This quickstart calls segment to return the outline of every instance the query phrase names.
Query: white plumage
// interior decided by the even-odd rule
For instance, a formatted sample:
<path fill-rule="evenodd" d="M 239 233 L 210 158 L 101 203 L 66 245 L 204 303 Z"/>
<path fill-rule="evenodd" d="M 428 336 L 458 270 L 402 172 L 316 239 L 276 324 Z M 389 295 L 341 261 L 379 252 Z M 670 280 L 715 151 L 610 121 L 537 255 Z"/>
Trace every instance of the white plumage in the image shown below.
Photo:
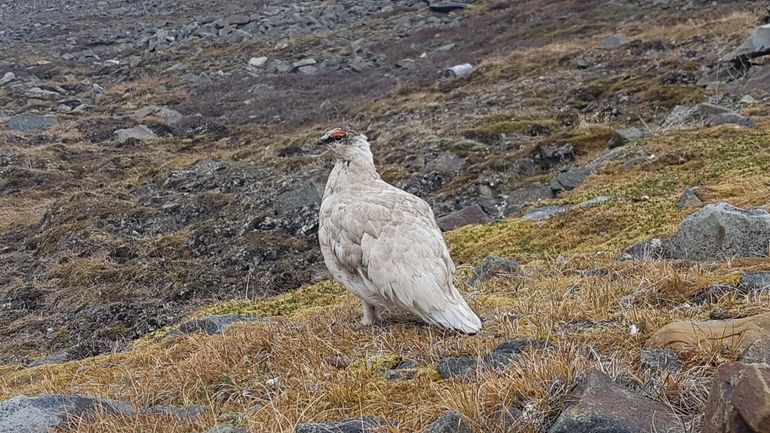
<path fill-rule="evenodd" d="M 481 327 L 481 321 L 451 282 L 455 268 L 431 209 L 426 202 L 383 181 L 376 172 L 368 142 L 365 136 L 352 134 L 340 129 L 333 129 L 318 142 L 327 145 L 337 160 L 327 182 L 320 211 L 319 228 L 319 241 L 325 263 L 334 278 L 362 300 L 364 315 L 362 322 L 369 325 L 379 319 L 378 309 L 400 309 L 412 313 L 431 324 L 468 333 L 476 333 Z"/>

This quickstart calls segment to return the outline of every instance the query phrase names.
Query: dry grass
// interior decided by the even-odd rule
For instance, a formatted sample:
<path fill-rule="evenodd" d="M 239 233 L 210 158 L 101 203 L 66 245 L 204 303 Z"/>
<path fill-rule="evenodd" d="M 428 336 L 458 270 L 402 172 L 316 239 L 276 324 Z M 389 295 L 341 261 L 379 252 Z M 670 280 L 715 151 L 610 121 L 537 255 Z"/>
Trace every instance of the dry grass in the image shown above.
<path fill-rule="evenodd" d="M 542 432 L 559 412 L 562 397 L 574 380 L 594 367 L 628 383 L 659 383 L 655 396 L 669 403 L 685 419 L 693 419 L 704 407 L 709 376 L 717 365 L 738 356 L 719 347 L 702 348 L 690 355 L 683 373 L 645 372 L 638 363 L 639 352 L 650 333 L 675 319 L 706 318 L 716 309 L 735 317 L 764 311 L 768 297 L 725 296 L 716 303 L 697 305 L 686 301 L 712 284 L 735 282 L 740 269 L 768 268 L 769 260 L 736 261 L 715 265 L 694 265 L 672 262 L 631 263 L 615 261 L 616 255 L 633 241 L 671 233 L 687 212 L 672 206 L 682 187 L 702 183 L 710 188 L 710 201 L 727 200 L 739 206 L 766 206 L 770 188 L 762 178 L 770 166 L 767 133 L 721 128 L 698 133 L 674 132 L 646 142 L 657 158 L 626 173 L 611 166 L 559 201 L 575 202 L 603 193 L 617 198 L 599 208 L 585 209 L 538 224 L 513 219 L 489 225 L 464 228 L 447 236 L 457 262 L 472 263 L 489 254 L 501 254 L 525 261 L 524 274 L 489 280 L 468 294 L 471 304 L 486 320 L 482 332 L 472 338 L 443 332 L 398 318 L 378 327 L 360 327 L 358 302 L 335 284 L 323 283 L 275 298 L 219 304 L 199 311 L 196 316 L 233 312 L 273 318 L 271 323 L 236 325 L 220 336 L 196 336 L 136 342 L 132 351 L 31 369 L 4 367 L 0 376 L 0 398 L 44 392 L 78 393 L 126 400 L 136 406 L 206 404 L 211 411 L 200 419 L 186 423 L 168 418 L 140 417 L 122 420 L 107 416 L 77 422 L 73 432 L 180 432 L 204 430 L 219 420 L 241 424 L 251 431 L 292 432 L 297 423 L 376 415 L 401 422 L 392 432 L 419 432 L 444 410 L 460 410 L 482 432 L 502 432 L 500 414 L 502 407 L 522 408 L 525 417 L 508 431 Z M 439 380 L 435 366 L 441 357 L 485 353 L 503 341 L 518 338 L 545 338 L 556 345 L 555 349 L 530 351 L 503 371 L 482 371 L 475 380 Z M 416 359 L 420 369 L 415 380 L 386 382 L 379 370 L 404 358 Z M 340 355 L 353 361 L 350 367 L 340 371 L 325 360 Z M 81 278 L 75 262 L 70 263 L 65 278 Z M 583 276 L 579 270 L 600 269 L 598 276 Z M 630 335 L 632 325 L 641 331 Z"/>

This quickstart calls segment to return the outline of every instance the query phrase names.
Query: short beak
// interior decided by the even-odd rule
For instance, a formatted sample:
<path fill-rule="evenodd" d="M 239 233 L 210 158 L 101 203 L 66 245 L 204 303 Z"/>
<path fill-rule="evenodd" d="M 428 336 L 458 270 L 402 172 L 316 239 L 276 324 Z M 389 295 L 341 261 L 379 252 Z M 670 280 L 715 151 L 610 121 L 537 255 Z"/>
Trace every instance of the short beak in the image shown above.
<path fill-rule="evenodd" d="M 318 139 L 315 143 L 315 145 L 321 145 L 325 144 L 325 141 L 322 137 L 321 139 Z"/>

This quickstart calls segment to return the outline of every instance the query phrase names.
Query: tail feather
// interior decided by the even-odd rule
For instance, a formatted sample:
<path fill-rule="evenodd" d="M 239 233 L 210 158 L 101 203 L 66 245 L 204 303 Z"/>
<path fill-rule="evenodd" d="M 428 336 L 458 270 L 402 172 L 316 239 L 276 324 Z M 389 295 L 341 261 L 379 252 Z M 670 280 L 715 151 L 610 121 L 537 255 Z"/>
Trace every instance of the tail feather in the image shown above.
<path fill-rule="evenodd" d="M 431 314 L 430 320 L 436 324 L 443 327 L 469 334 L 475 334 L 481 329 L 482 325 L 480 318 L 476 314 L 467 304 L 463 299 L 462 303 L 454 304 L 451 307 L 444 310 L 436 311 Z"/>

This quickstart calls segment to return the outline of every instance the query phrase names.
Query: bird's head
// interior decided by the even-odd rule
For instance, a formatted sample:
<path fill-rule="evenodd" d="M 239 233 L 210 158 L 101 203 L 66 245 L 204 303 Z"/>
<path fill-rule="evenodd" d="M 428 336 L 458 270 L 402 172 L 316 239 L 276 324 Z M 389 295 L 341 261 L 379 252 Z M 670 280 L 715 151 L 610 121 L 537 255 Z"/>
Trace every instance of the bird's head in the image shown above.
<path fill-rule="evenodd" d="M 340 128 L 336 128 L 329 131 L 318 140 L 316 144 L 326 146 L 331 152 L 337 160 L 352 161 L 372 161 L 372 156 L 369 144 L 365 135 Z"/>

